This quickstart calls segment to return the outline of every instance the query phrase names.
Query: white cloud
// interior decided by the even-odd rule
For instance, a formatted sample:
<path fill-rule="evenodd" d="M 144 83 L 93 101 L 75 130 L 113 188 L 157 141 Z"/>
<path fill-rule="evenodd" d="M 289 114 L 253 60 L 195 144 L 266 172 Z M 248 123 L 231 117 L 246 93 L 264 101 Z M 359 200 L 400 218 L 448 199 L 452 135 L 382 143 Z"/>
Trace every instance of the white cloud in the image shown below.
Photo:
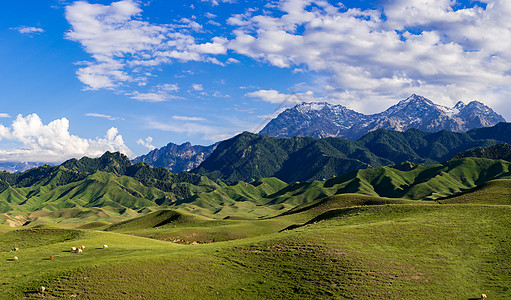
<path fill-rule="evenodd" d="M 119 120 L 122 118 L 112 116 L 110 115 L 103 114 L 97 113 L 86 113 L 85 116 L 101 118 L 104 118 L 112 121 Z"/>
<path fill-rule="evenodd" d="M 318 97 L 316 97 L 312 91 L 310 91 L 303 93 L 282 94 L 275 90 L 260 90 L 252 92 L 246 93 L 245 96 L 259 99 L 266 102 L 285 105 L 289 105 L 298 104 L 304 102 L 315 102 L 323 100 Z"/>
<path fill-rule="evenodd" d="M 176 84 L 168 84 L 164 84 L 158 85 L 152 88 L 150 92 L 142 93 L 138 91 L 130 92 L 124 94 L 133 99 L 144 102 L 164 102 L 173 99 L 181 99 L 181 97 L 171 94 L 171 93 L 179 90 L 179 86 Z"/>
<path fill-rule="evenodd" d="M 209 55 L 225 54 L 227 49 L 222 45 L 227 41 L 218 37 L 204 43 L 198 42 L 190 33 L 203 30 L 201 25 L 191 19 L 183 18 L 172 24 L 154 24 L 141 20 L 140 16 L 142 12 L 139 1 L 129 0 L 122 0 L 109 5 L 93 4 L 83 1 L 77 1 L 66 7 L 66 18 L 72 27 L 66 34 L 67 39 L 78 42 L 83 46 L 85 51 L 90 54 L 93 60 L 88 62 L 76 72 L 79 80 L 86 85 L 86 89 L 96 90 L 101 89 L 115 89 L 128 87 L 132 84 L 145 85 L 148 77 L 152 76 L 153 68 L 164 64 L 168 64 L 175 60 L 182 61 L 198 61 L 214 63 L 221 63 Z"/>
<path fill-rule="evenodd" d="M 135 91 L 135 92 L 127 94 L 127 95 L 131 96 L 132 99 L 138 100 L 144 102 L 162 102 L 167 101 L 170 99 L 168 95 L 164 93 L 159 92 L 153 93 L 155 92 L 145 93 L 141 93 L 137 91 Z"/>
<path fill-rule="evenodd" d="M 208 2 L 212 5 L 214 6 L 218 6 L 221 3 L 234 3 L 237 1 L 235 0 L 200 0 L 203 2 Z"/>
<path fill-rule="evenodd" d="M 203 91 L 204 89 L 202 84 L 193 84 L 191 85 L 193 90 L 196 91 Z"/>
<path fill-rule="evenodd" d="M 0 113 L 0 118 L 10 118 L 11 116 L 9 114 L 5 113 Z"/>
<path fill-rule="evenodd" d="M 315 91 L 330 100 L 340 97 L 337 101 L 352 107 L 358 106 L 370 110 L 386 105 L 410 94 L 421 92 L 430 97 L 438 96 L 440 90 L 446 93 L 439 98 L 451 105 L 460 98 L 477 98 L 487 102 L 504 103 L 511 89 L 509 85 L 511 78 L 511 21 L 508 17 L 511 13 L 511 2 L 503 0 L 486 0 L 486 8 L 475 7 L 455 10 L 453 6 L 457 2 L 450 0 L 429 1 L 417 0 L 392 0 L 384 2 L 381 10 L 342 9 L 320 0 L 280 0 L 276 6 L 282 15 L 250 12 L 230 17 L 228 23 L 236 28 L 233 32 L 236 37 L 227 43 L 227 48 L 244 55 L 281 68 L 299 69 L 316 74 L 323 86 L 317 86 Z M 258 95 L 274 102 L 280 101 L 282 97 L 268 90 L 264 95 L 262 91 Z M 335 87 L 329 90 L 326 86 Z"/>
<path fill-rule="evenodd" d="M 177 91 L 179 90 L 179 86 L 176 84 L 164 84 L 157 86 L 157 89 L 159 89 L 163 91 L 172 92 Z"/>
<path fill-rule="evenodd" d="M 19 32 L 19 33 L 28 35 L 35 34 L 43 33 L 45 30 L 41 28 L 36 27 L 24 26 L 17 26 L 19 27 L 12 28 L 10 28 Z"/>
<path fill-rule="evenodd" d="M 148 137 L 144 140 L 140 139 L 137 140 L 137 144 L 141 145 L 149 149 L 150 150 L 154 150 L 156 147 L 153 145 L 152 144 L 153 139 L 152 137 Z"/>
<path fill-rule="evenodd" d="M 176 120 L 187 121 L 205 121 L 206 119 L 199 117 L 195 117 L 179 116 L 173 116 L 172 118 Z"/>
<path fill-rule="evenodd" d="M 0 139 L 4 139 L 19 143 L 23 146 L 20 149 L 0 150 L 0 161 L 31 162 L 38 162 L 59 163 L 70 158 L 79 158 L 83 156 L 96 157 L 101 155 L 107 151 L 119 151 L 129 156 L 132 156 L 132 152 L 124 143 L 122 136 L 118 134 L 118 130 L 113 127 L 108 130 L 103 138 L 87 139 L 76 136 L 69 133 L 69 121 L 65 118 L 55 120 L 45 125 L 37 114 L 32 114 L 25 117 L 18 115 L 9 128 L 0 124 Z"/>

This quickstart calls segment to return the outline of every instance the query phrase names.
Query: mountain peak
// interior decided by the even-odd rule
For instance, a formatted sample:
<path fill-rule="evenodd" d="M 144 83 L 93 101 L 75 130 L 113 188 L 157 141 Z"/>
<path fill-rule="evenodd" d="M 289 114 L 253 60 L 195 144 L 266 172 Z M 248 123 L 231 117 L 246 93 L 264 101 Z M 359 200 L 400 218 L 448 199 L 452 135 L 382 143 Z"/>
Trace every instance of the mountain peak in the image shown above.
<path fill-rule="evenodd" d="M 415 94 L 410 95 L 407 99 L 400 101 L 401 104 L 401 102 L 408 103 L 422 103 L 424 102 L 431 105 L 434 105 L 434 103 L 430 100 L 422 96 Z"/>
<path fill-rule="evenodd" d="M 316 102 L 299 104 L 292 108 L 287 109 L 276 118 L 270 121 L 259 133 L 265 135 L 282 138 L 297 136 L 328 137 L 341 137 L 349 139 L 356 139 L 371 131 L 381 128 L 400 131 L 404 131 L 411 128 L 415 128 L 430 132 L 445 130 L 461 132 L 476 128 L 492 126 L 500 122 L 505 122 L 504 118 L 482 103 L 477 101 L 473 101 L 466 105 L 460 101 L 452 108 L 436 104 L 431 100 L 417 94 L 413 94 L 404 100 L 400 101 L 383 112 L 371 115 L 365 115 L 349 109 L 341 105 L 333 105 L 326 102 Z"/>
<path fill-rule="evenodd" d="M 454 107 L 452 108 L 459 110 L 463 109 L 466 106 L 464 102 L 462 101 L 458 101 Z"/>
<path fill-rule="evenodd" d="M 294 109 L 296 109 L 303 112 L 310 111 L 318 111 L 322 110 L 326 108 L 332 108 L 332 105 L 326 102 L 303 102 L 300 104 L 295 106 Z"/>
<path fill-rule="evenodd" d="M 132 161 L 135 163 L 140 162 L 144 162 L 157 167 L 164 167 L 168 169 L 173 173 L 180 173 L 184 171 L 187 171 L 196 167 L 208 156 L 209 156 L 216 147 L 217 144 L 208 146 L 192 145 L 189 141 L 179 145 L 170 142 L 165 146 L 161 148 L 152 150 L 148 154 L 137 157 Z"/>

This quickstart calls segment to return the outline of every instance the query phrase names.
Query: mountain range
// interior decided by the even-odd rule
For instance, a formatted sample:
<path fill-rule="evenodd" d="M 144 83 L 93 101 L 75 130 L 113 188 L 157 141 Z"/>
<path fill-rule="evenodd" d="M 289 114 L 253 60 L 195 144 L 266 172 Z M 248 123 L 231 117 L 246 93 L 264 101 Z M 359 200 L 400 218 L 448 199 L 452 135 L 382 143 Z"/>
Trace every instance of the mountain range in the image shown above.
<path fill-rule="evenodd" d="M 333 105 L 326 103 L 302 103 L 286 110 L 268 123 L 258 134 L 281 138 L 288 138 L 298 136 L 306 136 L 319 138 L 328 137 L 338 137 L 355 140 L 377 129 L 385 129 L 399 131 L 404 131 L 414 128 L 427 132 L 434 132 L 442 130 L 461 132 L 476 128 L 489 127 L 501 122 L 505 122 L 504 118 L 480 102 L 475 101 L 465 104 L 461 101 L 451 108 L 435 104 L 430 100 L 418 95 L 413 95 L 381 113 L 370 115 L 362 114 L 340 105 Z M 167 168 L 175 173 L 189 171 L 199 166 L 216 148 L 218 144 L 207 146 L 194 146 L 189 143 L 178 145 L 170 143 L 162 148 L 153 150 L 146 155 L 135 158 L 133 162 L 145 162 L 154 166 Z M 492 138 L 498 140 L 499 138 L 486 136 L 477 139 Z"/>
<path fill-rule="evenodd" d="M 110 222 L 146 214 L 162 207 L 169 207 L 196 214 L 217 218 L 233 217 L 246 218 L 275 216 L 286 212 L 299 205 L 306 205 L 312 201 L 340 194 L 352 193 L 365 195 L 416 200 L 433 200 L 465 193 L 488 182 L 500 179 L 511 179 L 511 162 L 501 159 L 509 157 L 509 145 L 496 145 L 489 148 L 479 148 L 458 154 L 453 158 L 441 164 L 424 165 L 406 161 L 396 165 L 367 169 L 358 169 L 343 175 L 324 180 L 287 183 L 277 178 L 263 178 L 249 182 L 239 181 L 231 185 L 217 184 L 202 176 L 184 173 L 177 175 L 171 174 L 166 168 L 156 168 L 143 163 L 132 164 L 127 157 L 119 153 L 106 153 L 98 158 L 83 158 L 79 160 L 70 160 L 59 166 L 43 166 L 18 174 L 0 172 L 0 223 L 12 226 L 50 222 Z M 500 188 L 509 189 L 508 180 Z M 509 203 L 509 198 L 498 199 L 503 203 Z"/>
<path fill-rule="evenodd" d="M 404 161 L 416 163 L 434 164 L 444 162 L 458 153 L 477 147 L 488 147 L 502 142 L 511 144 L 511 123 L 500 123 L 492 127 L 476 129 L 465 132 L 453 132 L 444 130 L 432 133 L 414 129 L 403 132 L 381 129 L 368 133 L 356 141 L 339 138 L 317 138 L 309 137 L 275 138 L 246 132 L 220 143 L 212 154 L 198 167 L 190 172 L 228 183 L 239 181 L 250 181 L 266 177 L 275 177 L 286 182 L 320 180 L 342 175 L 355 170 L 398 164 Z"/>
<path fill-rule="evenodd" d="M 304 103 L 285 110 L 267 124 L 258 134 L 281 138 L 286 138 L 298 136 L 308 136 L 320 138 L 329 137 L 342 137 L 351 140 L 355 140 L 370 132 L 380 128 L 399 131 L 405 131 L 414 128 L 429 132 L 444 130 L 463 132 L 476 128 L 492 126 L 500 122 L 505 122 L 504 118 L 482 103 L 474 100 L 467 105 L 460 101 L 452 108 L 439 105 L 421 96 L 415 94 L 380 113 L 367 115 L 351 110 L 341 105 L 334 105 L 327 103 Z"/>

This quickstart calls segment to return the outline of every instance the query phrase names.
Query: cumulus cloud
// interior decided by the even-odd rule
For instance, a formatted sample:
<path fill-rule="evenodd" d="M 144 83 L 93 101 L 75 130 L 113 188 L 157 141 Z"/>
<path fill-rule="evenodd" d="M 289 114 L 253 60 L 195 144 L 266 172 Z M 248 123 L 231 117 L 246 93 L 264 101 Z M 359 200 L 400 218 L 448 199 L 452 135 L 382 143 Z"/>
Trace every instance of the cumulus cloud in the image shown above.
<path fill-rule="evenodd" d="M 69 158 L 79 158 L 83 156 L 96 157 L 101 155 L 107 151 L 119 151 L 129 156 L 132 156 L 132 152 L 125 144 L 122 137 L 114 127 L 110 128 L 102 138 L 88 139 L 78 137 L 69 133 L 69 121 L 65 118 L 55 120 L 45 125 L 37 114 L 32 114 L 25 117 L 19 114 L 9 127 L 0 124 L 0 138 L 22 144 L 21 148 L 8 150 L 4 149 L 0 150 L 0 161 L 60 163 Z"/>
<path fill-rule="evenodd" d="M 202 84 L 193 84 L 191 85 L 193 90 L 196 91 L 203 91 L 204 89 Z"/>
<path fill-rule="evenodd" d="M 36 27 L 26 26 L 17 26 L 19 27 L 12 28 L 10 28 L 19 32 L 19 33 L 29 35 L 43 33 L 44 31 L 44 29 Z"/>
<path fill-rule="evenodd" d="M 156 147 L 153 145 L 152 144 L 153 139 L 152 137 L 148 137 L 144 140 L 140 139 L 137 140 L 137 144 L 141 145 L 149 149 L 150 150 L 154 150 Z"/>
<path fill-rule="evenodd" d="M 427 96 L 438 96 L 440 90 L 448 92 L 439 96 L 445 104 L 450 104 L 461 98 L 479 98 L 491 103 L 507 101 L 504 96 L 511 90 L 509 86 L 511 66 L 511 19 L 507 18 L 511 12 L 511 4 L 504 0 L 488 0 L 485 7 L 473 6 L 460 9 L 456 1 L 391 0 L 383 3 L 383 8 L 362 10 L 333 5 L 326 1 L 314 0 L 280 0 L 275 7 L 281 14 L 270 14 L 253 10 L 240 15 L 233 15 L 227 23 L 236 28 L 233 32 L 236 37 L 228 42 L 227 47 L 236 52 L 281 68 L 299 68 L 307 72 L 313 72 L 321 79 L 322 87 L 316 87 L 331 98 L 338 97 L 345 103 L 353 106 L 362 101 L 366 102 L 366 109 L 380 109 L 413 92 L 422 92 Z M 276 97 L 267 91 L 266 97 Z M 335 87 L 326 90 L 326 86 Z"/>
<path fill-rule="evenodd" d="M 221 63 L 209 55 L 225 54 L 227 50 L 224 46 L 225 40 L 220 38 L 215 38 L 210 41 L 203 43 L 198 42 L 191 33 L 202 30 L 202 25 L 185 17 L 171 24 L 153 24 L 141 19 L 142 10 L 138 1 L 128 0 L 122 0 L 109 5 L 93 4 L 83 1 L 77 1 L 67 6 L 65 15 L 72 28 L 66 34 L 66 38 L 81 44 L 86 52 L 92 56 L 92 61 L 81 62 L 84 66 L 78 69 L 76 73 L 79 80 L 85 84 L 85 88 L 93 90 L 104 89 L 115 89 L 133 84 L 144 85 L 153 68 L 176 61 L 198 61 L 214 63 Z M 135 95 L 136 99 L 157 99 L 156 95 Z"/>
<path fill-rule="evenodd" d="M 0 118 L 10 118 L 11 116 L 7 113 L 0 113 Z"/>

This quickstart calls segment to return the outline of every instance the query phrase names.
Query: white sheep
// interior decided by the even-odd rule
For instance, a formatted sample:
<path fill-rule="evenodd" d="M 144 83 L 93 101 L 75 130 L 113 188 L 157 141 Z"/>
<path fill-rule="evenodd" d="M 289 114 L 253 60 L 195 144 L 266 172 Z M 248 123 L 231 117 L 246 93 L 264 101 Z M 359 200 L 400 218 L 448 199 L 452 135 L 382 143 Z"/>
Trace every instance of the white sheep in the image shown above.
<path fill-rule="evenodd" d="M 77 250 L 77 248 L 75 247 L 71 247 L 71 251 L 74 252 L 78 251 Z"/>
<path fill-rule="evenodd" d="M 13 258 L 14 261 L 17 261 L 18 259 L 17 255 L 16 257 L 15 255 Z"/>
<path fill-rule="evenodd" d="M 82 253 L 83 251 L 80 247 L 77 251 L 78 253 Z"/>
<path fill-rule="evenodd" d="M 103 245 L 104 250 L 105 249 L 108 248 L 108 245 Z"/>
<path fill-rule="evenodd" d="M 84 250 L 85 248 L 84 244 L 83 246 L 82 244 L 81 249 Z"/>
<path fill-rule="evenodd" d="M 46 289 L 44 286 L 41 286 L 37 289 L 42 293 L 44 293 Z"/>
<path fill-rule="evenodd" d="M 18 249 L 20 248 L 15 247 L 11 250 L 15 252 L 20 250 Z"/>
<path fill-rule="evenodd" d="M 481 294 L 481 299 L 483 300 L 487 298 L 487 295 L 485 294 Z"/>

